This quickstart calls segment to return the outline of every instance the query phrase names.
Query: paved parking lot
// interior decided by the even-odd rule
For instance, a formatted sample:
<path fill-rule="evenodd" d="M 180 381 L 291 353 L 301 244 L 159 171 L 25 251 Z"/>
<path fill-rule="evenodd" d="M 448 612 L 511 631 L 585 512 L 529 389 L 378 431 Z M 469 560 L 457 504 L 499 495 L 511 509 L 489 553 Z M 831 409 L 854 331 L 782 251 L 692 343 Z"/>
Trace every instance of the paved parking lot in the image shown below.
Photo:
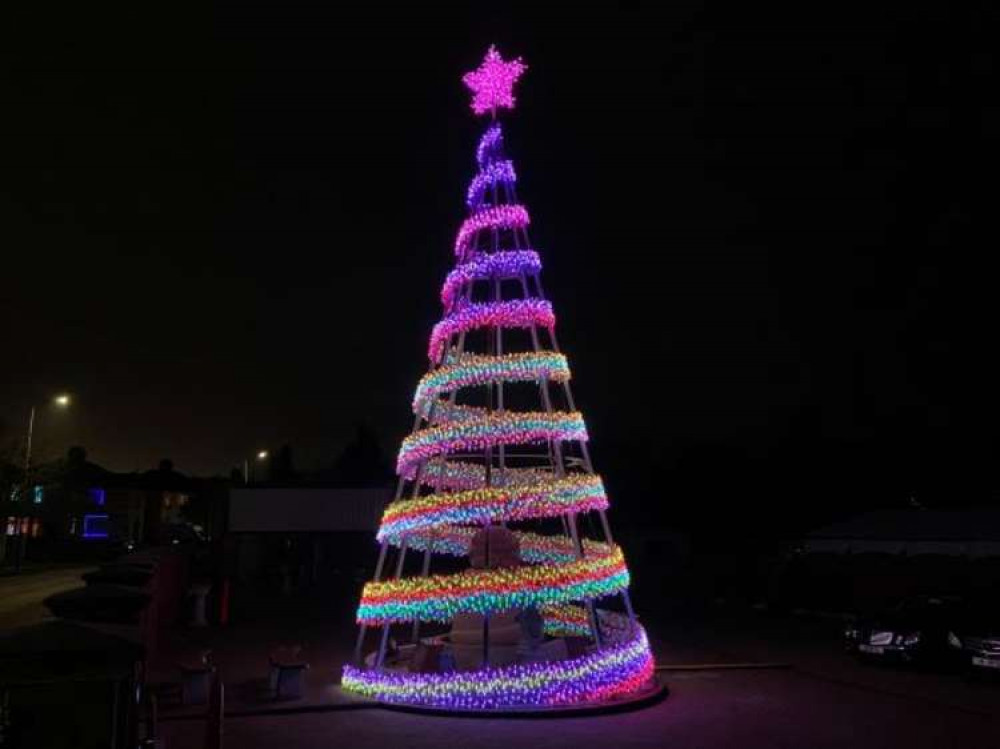
<path fill-rule="evenodd" d="M 835 624 L 784 619 L 776 620 L 721 614 L 650 623 L 660 634 L 655 644 L 661 664 L 786 661 L 791 667 L 780 669 L 666 671 L 662 674 L 672 693 L 664 702 L 636 713 L 552 720 L 501 720 L 435 718 L 377 709 L 350 710 L 233 718 L 226 721 L 226 743 L 241 747 L 473 747 L 654 747 L 715 748 L 874 749 L 883 747 L 989 749 L 1000 747 L 1000 684 L 968 682 L 958 675 L 892 671 L 861 665 L 839 652 Z M 168 747 L 199 746 L 204 728 L 200 720 L 177 720 L 162 724 Z M 336 674 L 314 674 L 333 683 Z"/>

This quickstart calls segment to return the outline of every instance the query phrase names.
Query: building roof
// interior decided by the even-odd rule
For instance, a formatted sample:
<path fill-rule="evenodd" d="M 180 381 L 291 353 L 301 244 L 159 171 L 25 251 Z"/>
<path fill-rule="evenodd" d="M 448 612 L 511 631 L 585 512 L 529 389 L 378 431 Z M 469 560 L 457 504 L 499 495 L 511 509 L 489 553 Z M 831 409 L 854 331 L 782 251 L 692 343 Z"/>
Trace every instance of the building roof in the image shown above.
<path fill-rule="evenodd" d="M 822 527 L 807 534 L 808 539 L 919 541 L 946 541 L 957 542 L 1000 541 L 1000 509 L 985 508 L 955 511 L 915 509 L 909 510 L 889 510 L 869 512 Z"/>

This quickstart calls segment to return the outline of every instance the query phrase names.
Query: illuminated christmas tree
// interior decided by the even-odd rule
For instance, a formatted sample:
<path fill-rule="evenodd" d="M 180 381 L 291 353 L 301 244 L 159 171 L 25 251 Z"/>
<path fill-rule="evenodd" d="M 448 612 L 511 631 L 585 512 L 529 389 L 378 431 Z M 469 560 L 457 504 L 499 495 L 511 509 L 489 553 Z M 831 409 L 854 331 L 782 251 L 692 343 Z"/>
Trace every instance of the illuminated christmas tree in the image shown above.
<path fill-rule="evenodd" d="M 506 158 L 498 110 L 514 108 L 513 86 L 527 68 L 519 59 L 505 62 L 493 47 L 479 68 L 462 79 L 473 92 L 473 111 L 492 119 L 475 151 L 478 170 L 467 192 L 468 217 L 459 229 L 454 248 L 456 262 L 440 292 L 445 314 L 432 331 L 428 353 L 430 367 L 413 397 L 414 426 L 397 455 L 397 495 L 384 514 L 377 536 L 381 546 L 374 580 L 365 586 L 356 618 L 360 626 L 354 664 L 345 667 L 342 687 L 388 703 L 471 710 L 533 709 L 610 703 L 655 691 L 654 665 L 645 633 L 636 620 L 628 595 L 629 575 L 621 549 L 613 542 L 606 514 L 608 501 L 601 478 L 593 471 L 583 416 L 575 409 L 567 360 L 557 346 L 554 311 L 540 283 L 541 260 L 528 239 L 529 213 L 517 199 L 515 166 Z M 584 527 L 596 528 L 597 539 L 585 538 Z"/>

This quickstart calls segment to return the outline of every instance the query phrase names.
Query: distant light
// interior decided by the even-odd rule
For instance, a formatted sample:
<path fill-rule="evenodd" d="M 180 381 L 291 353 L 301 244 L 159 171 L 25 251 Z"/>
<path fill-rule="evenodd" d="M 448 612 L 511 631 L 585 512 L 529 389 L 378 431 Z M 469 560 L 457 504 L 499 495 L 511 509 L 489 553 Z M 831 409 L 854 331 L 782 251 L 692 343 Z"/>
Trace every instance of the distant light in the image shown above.
<path fill-rule="evenodd" d="M 260 460 L 268 459 L 269 453 L 267 450 L 263 450 L 258 452 L 257 457 Z"/>
<path fill-rule="evenodd" d="M 71 401 L 70 395 L 66 394 L 60 394 L 54 397 L 54 402 L 56 406 L 62 407 L 66 407 L 70 405 Z"/>
<path fill-rule="evenodd" d="M 35 485 L 33 491 L 33 498 L 34 504 L 42 504 L 44 497 L 44 487 L 41 485 Z"/>

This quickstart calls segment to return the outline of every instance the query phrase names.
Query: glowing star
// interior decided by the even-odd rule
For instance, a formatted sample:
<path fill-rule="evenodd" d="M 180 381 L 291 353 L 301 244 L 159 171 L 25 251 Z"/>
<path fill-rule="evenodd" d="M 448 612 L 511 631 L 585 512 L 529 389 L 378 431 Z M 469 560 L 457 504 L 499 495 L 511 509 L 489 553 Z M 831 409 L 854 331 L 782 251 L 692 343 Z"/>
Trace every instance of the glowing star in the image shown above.
<path fill-rule="evenodd" d="M 472 109 L 477 114 L 483 114 L 501 108 L 514 108 L 513 86 L 527 68 L 520 58 L 504 62 L 495 46 L 491 46 L 479 68 L 466 74 L 462 80 L 473 93 Z"/>

